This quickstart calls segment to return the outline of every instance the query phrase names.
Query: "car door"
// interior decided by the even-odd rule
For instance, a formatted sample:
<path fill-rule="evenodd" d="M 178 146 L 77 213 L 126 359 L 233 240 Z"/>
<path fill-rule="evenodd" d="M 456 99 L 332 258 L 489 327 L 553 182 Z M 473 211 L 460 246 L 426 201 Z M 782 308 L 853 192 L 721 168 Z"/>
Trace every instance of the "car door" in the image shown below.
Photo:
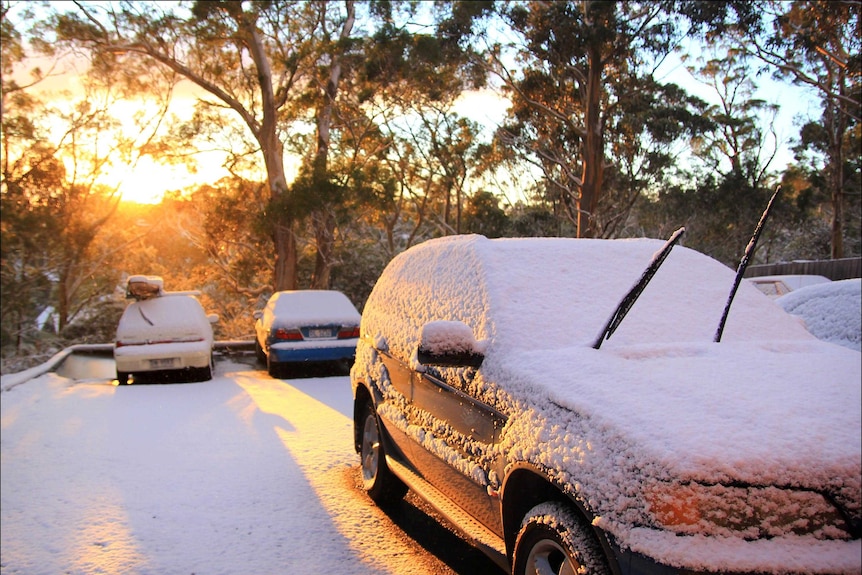
<path fill-rule="evenodd" d="M 506 415 L 468 394 L 470 383 L 476 375 L 476 367 L 440 368 L 425 365 L 425 372 L 414 372 L 411 403 L 414 413 L 412 418 L 421 429 L 421 433 L 416 433 L 412 456 L 415 466 L 422 476 L 452 501 L 495 532 L 501 533 L 498 477 L 494 472 L 498 462 L 494 445 L 499 442 L 501 432 L 506 420 Z"/>
<path fill-rule="evenodd" d="M 416 439 L 412 435 L 411 430 L 416 431 L 416 426 L 409 423 L 414 420 L 412 402 L 415 374 L 404 362 L 385 351 L 378 350 L 379 357 L 383 363 L 388 376 L 389 385 L 381 386 L 384 408 L 378 408 L 378 414 L 389 438 L 393 441 L 394 445 L 390 446 L 390 456 L 394 456 L 398 459 L 416 469 L 416 462 L 413 456 Z M 392 454 L 392 446 L 397 450 Z"/>

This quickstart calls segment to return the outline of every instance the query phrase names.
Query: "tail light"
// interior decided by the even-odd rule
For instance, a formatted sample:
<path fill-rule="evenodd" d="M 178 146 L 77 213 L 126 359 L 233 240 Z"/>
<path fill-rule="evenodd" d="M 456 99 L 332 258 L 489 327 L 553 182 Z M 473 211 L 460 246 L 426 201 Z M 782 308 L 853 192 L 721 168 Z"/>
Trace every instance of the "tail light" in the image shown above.
<path fill-rule="evenodd" d="M 360 330 L 358 326 L 349 326 L 347 327 L 342 327 L 338 334 L 338 339 L 359 338 Z"/>
<path fill-rule="evenodd" d="M 304 339 L 301 333 L 298 329 L 286 329 L 280 328 L 275 331 L 274 336 L 275 339 L 281 341 L 300 341 Z"/>

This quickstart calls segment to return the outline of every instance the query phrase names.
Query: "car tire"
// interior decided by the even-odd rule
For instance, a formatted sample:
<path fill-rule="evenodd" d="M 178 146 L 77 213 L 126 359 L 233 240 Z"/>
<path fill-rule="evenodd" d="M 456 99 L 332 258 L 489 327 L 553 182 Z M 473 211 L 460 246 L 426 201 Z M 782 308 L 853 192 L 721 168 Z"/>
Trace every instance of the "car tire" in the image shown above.
<path fill-rule="evenodd" d="M 130 374 L 129 372 L 117 372 L 117 375 L 118 385 L 127 385 Z"/>
<path fill-rule="evenodd" d="M 255 337 L 255 354 L 258 361 L 264 365 L 267 361 L 267 357 L 258 339 Z"/>
<path fill-rule="evenodd" d="M 270 376 L 276 379 L 281 379 L 284 372 L 283 365 L 280 363 L 272 360 L 271 354 L 266 357 L 267 372 Z"/>
<path fill-rule="evenodd" d="M 513 561 L 513 575 L 523 575 L 539 573 L 551 573 L 555 574 L 580 573 L 591 575 L 609 575 L 610 571 L 598 542 L 588 526 L 574 514 L 569 506 L 558 502 L 546 502 L 531 509 L 524 518 L 516 540 Z"/>
<path fill-rule="evenodd" d="M 381 440 L 381 432 L 380 423 L 370 398 L 365 403 L 361 412 L 361 418 L 359 422 L 361 426 L 360 444 L 361 472 L 363 487 L 373 501 L 379 505 L 390 504 L 403 498 L 407 491 L 407 486 L 391 472 L 386 463 L 384 446 Z"/>

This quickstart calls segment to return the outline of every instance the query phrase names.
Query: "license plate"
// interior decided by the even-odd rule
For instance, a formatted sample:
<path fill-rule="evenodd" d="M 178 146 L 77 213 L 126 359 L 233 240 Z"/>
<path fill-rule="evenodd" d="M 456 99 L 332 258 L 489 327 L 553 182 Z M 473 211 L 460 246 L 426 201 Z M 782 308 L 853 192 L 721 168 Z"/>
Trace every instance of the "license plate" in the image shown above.
<path fill-rule="evenodd" d="M 151 369 L 160 369 L 171 368 L 175 366 L 176 358 L 160 358 L 158 359 L 153 359 L 149 360 Z"/>
<path fill-rule="evenodd" d="M 327 338 L 331 337 L 331 330 L 329 329 L 315 328 L 317 329 L 309 329 L 309 338 Z"/>

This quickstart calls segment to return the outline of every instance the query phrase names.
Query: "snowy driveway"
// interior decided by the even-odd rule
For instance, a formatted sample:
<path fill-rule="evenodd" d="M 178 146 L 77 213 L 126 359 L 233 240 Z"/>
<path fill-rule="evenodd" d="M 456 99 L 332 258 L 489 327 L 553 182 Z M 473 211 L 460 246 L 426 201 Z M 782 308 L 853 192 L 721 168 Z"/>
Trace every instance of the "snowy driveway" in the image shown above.
<path fill-rule="evenodd" d="M 49 373 L 2 392 L 2 410 L 2 515 L 0 572 L 4 574 L 294 574 L 500 573 L 489 560 L 426 517 L 413 497 L 384 514 L 358 487 L 358 456 L 353 452 L 350 385 L 347 376 L 277 381 L 259 367 L 228 361 L 216 364 L 216 378 L 204 383 L 116 387 L 106 378 L 77 381 Z"/>

